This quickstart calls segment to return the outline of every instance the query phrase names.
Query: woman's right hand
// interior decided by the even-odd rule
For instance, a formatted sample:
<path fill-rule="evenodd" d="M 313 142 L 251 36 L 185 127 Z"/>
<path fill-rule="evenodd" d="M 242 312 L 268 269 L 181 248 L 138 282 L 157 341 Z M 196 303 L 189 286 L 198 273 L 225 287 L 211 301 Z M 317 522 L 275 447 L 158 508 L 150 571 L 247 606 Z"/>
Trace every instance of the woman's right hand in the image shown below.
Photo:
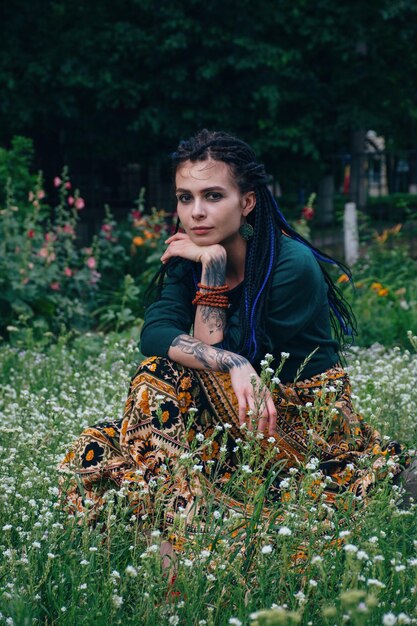
<path fill-rule="evenodd" d="M 239 421 L 240 425 L 247 424 L 250 430 L 252 430 L 252 420 L 258 420 L 257 429 L 262 432 L 271 435 L 275 433 L 277 417 L 277 411 L 270 391 L 265 387 L 260 390 L 261 384 L 261 380 L 256 371 L 248 361 L 246 364 L 233 367 L 229 370 L 232 386 L 237 398 L 239 407 Z"/>

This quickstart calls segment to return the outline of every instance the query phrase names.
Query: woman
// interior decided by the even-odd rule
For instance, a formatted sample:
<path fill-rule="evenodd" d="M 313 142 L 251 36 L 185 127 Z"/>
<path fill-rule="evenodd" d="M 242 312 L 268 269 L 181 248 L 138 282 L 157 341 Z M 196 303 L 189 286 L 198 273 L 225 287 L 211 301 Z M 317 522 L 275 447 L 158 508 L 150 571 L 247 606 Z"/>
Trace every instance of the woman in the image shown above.
<path fill-rule="evenodd" d="M 256 431 L 260 449 L 258 463 L 264 463 L 263 475 L 271 477 L 267 500 L 282 499 L 282 480 L 292 469 L 303 467 L 312 457 L 325 482 L 324 494 L 333 503 L 345 494 L 361 498 L 378 478 L 401 473 L 400 446 L 392 441 L 382 450 L 380 437 L 352 408 L 348 377 L 340 365 L 339 348 L 343 335 L 355 332 L 351 312 L 322 265 L 327 262 L 349 270 L 309 244 L 287 224 L 268 189 L 266 172 L 246 143 L 223 132 L 202 131 L 181 144 L 173 156 L 178 215 L 182 229 L 168 239 L 161 266 L 153 285 L 157 294 L 147 310 L 141 336 L 141 350 L 147 357 L 133 377 L 123 420 L 99 424 L 84 431 L 62 464 L 62 469 L 78 476 L 67 497 L 76 509 L 83 510 L 86 496 L 92 504 L 92 513 L 101 506 L 104 493 L 112 486 L 125 486 L 135 514 L 172 528 L 180 512 L 188 533 L 209 527 L 206 509 L 208 499 L 230 512 L 246 510 L 241 498 L 228 488 L 242 459 L 242 444 Z M 283 365 L 270 390 L 263 383 L 259 365 L 267 352 L 271 355 L 263 363 L 268 368 L 272 358 Z M 163 510 L 163 518 L 158 521 L 151 517 Z M 77 487 L 81 479 L 84 496 Z"/>

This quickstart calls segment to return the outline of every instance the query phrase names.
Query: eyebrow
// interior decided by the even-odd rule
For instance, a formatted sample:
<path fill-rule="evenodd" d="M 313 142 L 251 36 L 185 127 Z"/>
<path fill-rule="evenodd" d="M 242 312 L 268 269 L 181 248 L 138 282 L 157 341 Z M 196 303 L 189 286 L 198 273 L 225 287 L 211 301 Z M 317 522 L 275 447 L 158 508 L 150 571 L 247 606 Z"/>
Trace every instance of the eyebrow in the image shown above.
<path fill-rule="evenodd" d="M 222 191 L 224 192 L 228 191 L 224 188 L 220 186 L 214 186 L 206 188 L 200 190 L 201 193 L 205 193 L 211 191 Z M 177 188 L 175 193 L 191 193 L 191 191 L 187 189 L 181 188 Z"/>

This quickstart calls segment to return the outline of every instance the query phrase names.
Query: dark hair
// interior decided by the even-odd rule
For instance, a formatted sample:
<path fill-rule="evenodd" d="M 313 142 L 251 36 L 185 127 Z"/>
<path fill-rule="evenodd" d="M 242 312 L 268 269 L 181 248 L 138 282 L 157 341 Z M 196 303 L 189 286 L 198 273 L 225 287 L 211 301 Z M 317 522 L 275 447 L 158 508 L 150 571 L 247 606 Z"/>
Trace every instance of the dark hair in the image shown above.
<path fill-rule="evenodd" d="M 263 165 L 256 160 L 256 155 L 250 146 L 243 141 L 225 132 L 214 132 L 203 130 L 191 138 L 181 141 L 176 152 L 172 154 L 174 174 L 180 164 L 188 160 L 193 162 L 211 159 L 228 164 L 241 193 L 254 191 L 256 196 L 256 207 L 247 217 L 247 222 L 253 224 L 254 236 L 248 243 L 245 271 L 244 294 L 240 307 L 241 344 L 236 351 L 252 360 L 263 355 L 258 354 L 265 328 L 266 310 L 274 263 L 279 253 L 281 232 L 309 247 L 318 261 L 328 287 L 328 299 L 332 326 L 340 350 L 345 344 L 344 337 L 356 335 L 356 321 L 350 306 L 323 266 L 323 262 L 337 266 L 351 279 L 350 268 L 317 249 L 288 224 L 267 186 L 268 178 Z M 151 284 L 148 293 L 156 286 L 160 294 L 165 273 L 177 260 L 175 259 L 159 270 Z M 196 271 L 193 267 L 194 282 L 197 282 Z M 222 345 L 227 349 L 227 337 Z"/>

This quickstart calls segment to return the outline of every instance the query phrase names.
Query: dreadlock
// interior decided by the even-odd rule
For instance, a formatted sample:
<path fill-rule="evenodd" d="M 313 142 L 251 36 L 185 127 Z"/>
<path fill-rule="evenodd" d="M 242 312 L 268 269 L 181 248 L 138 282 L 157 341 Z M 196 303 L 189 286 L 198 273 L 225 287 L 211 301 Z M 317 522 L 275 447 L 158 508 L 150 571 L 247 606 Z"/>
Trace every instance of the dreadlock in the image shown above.
<path fill-rule="evenodd" d="M 254 227 L 254 234 L 248 244 L 245 269 L 244 292 L 239 311 L 241 333 L 241 343 L 236 351 L 252 361 L 257 357 L 265 331 L 266 310 L 273 271 L 274 263 L 279 254 L 282 232 L 311 249 L 319 264 L 328 288 L 328 298 L 332 328 L 340 350 L 345 346 L 345 336 L 352 337 L 356 332 L 356 321 L 350 306 L 322 264 L 328 264 L 339 267 L 351 280 L 351 271 L 346 265 L 334 259 L 311 244 L 287 223 L 267 185 L 268 179 L 264 166 L 256 160 L 256 155 L 250 146 L 243 141 L 224 132 L 214 132 L 203 130 L 189 139 L 181 141 L 176 151 L 172 155 L 173 170 L 174 176 L 180 164 L 186 161 L 196 162 L 210 159 L 228 164 L 241 194 L 254 190 L 256 197 L 256 207 L 247 217 L 247 221 Z M 159 297 L 166 272 L 183 259 L 177 258 L 162 266 L 155 276 L 147 292 L 148 296 L 156 290 Z M 196 287 L 198 280 L 198 267 L 191 262 L 189 272 Z M 227 348 L 227 336 L 222 344 Z"/>

